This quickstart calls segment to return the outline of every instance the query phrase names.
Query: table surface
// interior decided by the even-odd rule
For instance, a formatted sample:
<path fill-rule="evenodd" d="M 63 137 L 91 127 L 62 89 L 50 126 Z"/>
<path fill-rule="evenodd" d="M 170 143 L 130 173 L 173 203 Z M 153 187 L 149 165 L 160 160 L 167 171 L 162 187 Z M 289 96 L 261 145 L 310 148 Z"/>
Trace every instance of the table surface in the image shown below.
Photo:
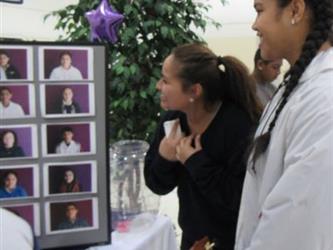
<path fill-rule="evenodd" d="M 152 224 L 131 230 L 125 233 L 113 232 L 112 235 L 112 244 L 103 246 L 93 247 L 89 248 L 89 250 L 178 250 L 176 239 L 175 231 L 172 223 L 170 218 L 161 215 L 157 215 L 156 218 Z"/>

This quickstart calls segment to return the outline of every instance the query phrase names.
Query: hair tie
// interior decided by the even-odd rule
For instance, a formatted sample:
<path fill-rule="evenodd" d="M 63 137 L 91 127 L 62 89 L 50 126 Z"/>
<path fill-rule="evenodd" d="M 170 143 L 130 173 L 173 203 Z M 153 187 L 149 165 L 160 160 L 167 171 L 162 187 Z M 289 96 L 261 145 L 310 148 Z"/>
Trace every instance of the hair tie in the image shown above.
<path fill-rule="evenodd" d="M 223 57 L 219 56 L 217 58 L 217 65 L 220 70 L 220 71 L 225 72 L 226 70 L 226 63 Z"/>

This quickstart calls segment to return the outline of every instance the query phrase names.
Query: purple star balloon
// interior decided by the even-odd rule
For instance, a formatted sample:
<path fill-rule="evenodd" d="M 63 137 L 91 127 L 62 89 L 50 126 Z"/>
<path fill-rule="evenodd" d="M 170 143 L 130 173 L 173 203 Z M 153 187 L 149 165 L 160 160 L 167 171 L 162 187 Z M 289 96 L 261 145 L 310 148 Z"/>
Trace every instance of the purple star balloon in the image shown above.
<path fill-rule="evenodd" d="M 90 33 L 92 41 L 104 39 L 113 42 L 111 43 L 116 43 L 118 39 L 117 35 L 119 27 L 123 20 L 124 16 L 117 12 L 109 5 L 107 0 L 102 0 L 100 4 L 96 10 L 92 10 L 85 13 L 85 17 L 86 17 L 90 25 Z"/>

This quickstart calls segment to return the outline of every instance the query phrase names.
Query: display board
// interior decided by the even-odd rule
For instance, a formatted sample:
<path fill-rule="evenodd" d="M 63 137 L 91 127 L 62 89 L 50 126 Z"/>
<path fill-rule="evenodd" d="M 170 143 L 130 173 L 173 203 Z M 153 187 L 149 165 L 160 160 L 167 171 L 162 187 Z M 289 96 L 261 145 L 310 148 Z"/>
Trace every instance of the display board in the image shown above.
<path fill-rule="evenodd" d="M 110 214 L 108 140 L 107 95 L 105 51 L 107 47 L 97 44 L 49 43 L 10 43 L 0 42 L 0 193 L 0 205 L 14 212 L 29 222 L 35 233 L 42 249 L 101 244 L 110 242 Z"/>

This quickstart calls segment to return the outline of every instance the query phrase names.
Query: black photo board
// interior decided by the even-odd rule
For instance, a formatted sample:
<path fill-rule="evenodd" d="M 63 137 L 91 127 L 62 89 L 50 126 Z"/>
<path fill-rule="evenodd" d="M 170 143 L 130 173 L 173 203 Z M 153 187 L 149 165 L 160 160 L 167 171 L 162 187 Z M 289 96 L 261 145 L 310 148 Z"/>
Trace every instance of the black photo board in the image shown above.
<path fill-rule="evenodd" d="M 84 43 L 17 42 L 0 42 L 0 63 L 7 66 L 0 68 L 0 206 L 11 210 L 25 219 L 33 228 L 41 249 L 74 249 L 110 243 L 111 232 L 109 166 L 108 109 L 107 99 L 108 87 L 106 76 L 106 46 L 102 44 Z M 15 180 L 10 182 L 10 176 Z"/>

